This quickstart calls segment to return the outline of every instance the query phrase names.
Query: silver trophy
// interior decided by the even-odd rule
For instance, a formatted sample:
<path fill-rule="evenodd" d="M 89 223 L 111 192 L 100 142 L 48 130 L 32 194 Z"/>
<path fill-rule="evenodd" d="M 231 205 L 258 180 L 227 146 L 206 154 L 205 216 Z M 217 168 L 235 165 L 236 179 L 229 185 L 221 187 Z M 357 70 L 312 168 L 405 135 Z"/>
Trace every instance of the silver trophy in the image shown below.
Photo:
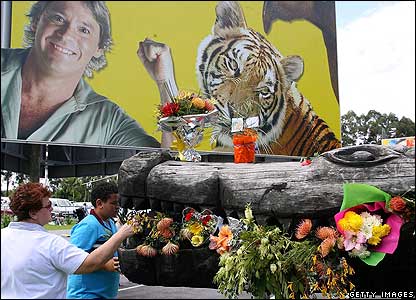
<path fill-rule="evenodd" d="M 218 110 L 215 109 L 209 113 L 203 114 L 186 115 L 178 117 L 173 117 L 173 116 L 161 118 L 158 123 L 160 129 L 172 133 L 175 137 L 177 141 L 178 155 L 180 160 L 184 161 L 197 162 L 201 161 L 201 156 L 194 148 L 202 141 L 204 129 L 211 126 L 212 122 L 215 120 Z"/>

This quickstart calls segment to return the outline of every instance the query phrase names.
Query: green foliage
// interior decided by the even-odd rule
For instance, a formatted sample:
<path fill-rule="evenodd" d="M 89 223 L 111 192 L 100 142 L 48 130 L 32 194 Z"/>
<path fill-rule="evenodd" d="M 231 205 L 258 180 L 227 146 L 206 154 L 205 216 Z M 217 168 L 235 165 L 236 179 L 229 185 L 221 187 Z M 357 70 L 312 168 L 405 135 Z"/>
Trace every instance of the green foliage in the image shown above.
<path fill-rule="evenodd" d="M 89 202 L 91 189 L 94 183 L 103 180 L 107 177 L 101 176 L 87 176 L 85 177 L 75 177 L 55 179 L 50 179 L 50 187 L 53 193 L 53 197 L 59 198 L 63 198 L 68 199 L 75 202 Z M 110 180 L 115 180 L 112 176 Z"/>
<path fill-rule="evenodd" d="M 235 298 L 244 291 L 251 293 L 256 298 L 260 298 L 264 299 L 269 298 L 272 294 L 277 299 L 288 299 L 296 294 L 301 296 L 304 292 L 304 286 L 306 279 L 306 270 L 311 266 L 312 262 L 311 257 L 316 250 L 316 246 L 308 242 L 299 242 L 291 241 L 289 236 L 277 227 L 270 227 L 258 226 L 247 218 L 242 220 L 246 226 L 246 230 L 242 231 L 239 237 L 239 246 L 237 251 L 227 252 L 221 255 L 219 264 L 220 268 L 214 278 L 214 283 L 218 284 L 218 290 L 228 298 Z"/>
<path fill-rule="evenodd" d="M 1 228 L 4 228 L 8 226 L 10 222 L 12 222 L 14 220 L 14 216 L 12 215 L 7 214 L 3 213 L 1 215 Z"/>

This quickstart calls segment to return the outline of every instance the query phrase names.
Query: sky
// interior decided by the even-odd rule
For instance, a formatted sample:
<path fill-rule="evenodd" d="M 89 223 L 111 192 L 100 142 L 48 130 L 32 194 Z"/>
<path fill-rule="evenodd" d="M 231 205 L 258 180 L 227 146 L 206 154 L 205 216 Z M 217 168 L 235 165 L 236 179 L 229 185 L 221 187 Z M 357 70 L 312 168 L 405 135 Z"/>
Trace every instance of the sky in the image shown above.
<path fill-rule="evenodd" d="M 401 2 L 385 1 L 336 1 L 337 42 L 338 52 L 338 75 L 341 116 L 351 110 L 358 114 L 365 114 L 370 110 L 375 110 L 381 113 L 394 113 L 399 119 L 404 116 L 415 121 L 415 2 L 399 1 Z"/>

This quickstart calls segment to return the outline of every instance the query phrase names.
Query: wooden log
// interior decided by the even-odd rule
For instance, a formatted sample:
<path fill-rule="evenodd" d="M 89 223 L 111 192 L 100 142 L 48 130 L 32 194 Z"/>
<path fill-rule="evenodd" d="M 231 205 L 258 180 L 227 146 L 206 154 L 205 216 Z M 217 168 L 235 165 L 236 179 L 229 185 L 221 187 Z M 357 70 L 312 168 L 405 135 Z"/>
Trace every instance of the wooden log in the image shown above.
<path fill-rule="evenodd" d="M 222 207 L 227 211 L 243 211 L 247 202 L 252 203 L 253 214 L 270 215 L 284 218 L 301 216 L 328 215 L 338 210 L 343 200 L 343 183 L 364 183 L 373 185 L 391 194 L 402 194 L 414 186 L 415 167 L 414 152 L 404 153 L 386 147 L 374 145 L 347 147 L 331 151 L 314 159 L 311 165 L 303 166 L 298 162 L 277 162 L 254 164 L 214 163 L 196 163 L 173 161 L 167 161 L 154 167 L 148 174 L 147 183 L 147 196 L 154 200 L 179 203 L 190 206 L 201 205 Z"/>
<path fill-rule="evenodd" d="M 118 176 L 118 185 L 121 202 L 121 206 L 125 208 L 145 209 L 149 207 L 149 205 L 146 193 L 146 183 L 149 172 L 155 166 L 172 158 L 168 152 L 163 151 L 161 152 L 140 152 L 130 158 L 123 161 L 119 169 Z"/>

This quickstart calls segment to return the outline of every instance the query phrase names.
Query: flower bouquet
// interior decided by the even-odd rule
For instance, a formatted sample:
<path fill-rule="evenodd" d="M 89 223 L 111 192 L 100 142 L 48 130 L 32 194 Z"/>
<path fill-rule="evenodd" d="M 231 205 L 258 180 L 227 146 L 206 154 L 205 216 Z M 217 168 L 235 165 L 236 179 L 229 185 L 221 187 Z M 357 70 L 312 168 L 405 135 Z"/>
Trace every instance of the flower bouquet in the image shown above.
<path fill-rule="evenodd" d="M 176 139 L 179 159 L 183 161 L 201 161 L 201 156 L 194 148 L 202 141 L 204 128 L 208 127 L 213 120 L 217 111 L 215 108 L 213 99 L 203 99 L 198 95 L 193 93 L 181 91 L 176 97 L 171 96 L 171 101 L 160 106 L 159 107 L 157 115 L 158 119 L 158 125 L 160 129 L 172 133 Z"/>
<path fill-rule="evenodd" d="M 323 296 L 331 298 L 345 298 L 346 294 L 354 288 L 354 284 L 350 282 L 348 277 L 354 274 L 354 269 L 348 263 L 346 259 L 342 256 L 342 252 L 338 251 L 342 246 L 342 241 L 340 233 L 333 226 L 320 226 L 312 231 L 313 225 L 311 219 L 304 219 L 298 225 L 295 232 L 295 238 L 305 245 L 311 245 L 313 252 L 309 259 L 306 261 L 304 270 L 306 277 L 304 295 L 307 295 L 318 292 L 323 294 Z M 291 285 L 292 297 L 299 291 L 299 286 Z"/>
<path fill-rule="evenodd" d="M 210 235 L 215 232 L 220 221 L 221 222 L 222 218 L 215 215 L 209 210 L 205 210 L 200 213 L 193 208 L 187 207 L 182 212 L 183 217 L 182 222 L 182 227 L 180 233 L 181 238 L 189 240 L 194 247 L 198 247 L 204 244 L 209 239 Z"/>
<path fill-rule="evenodd" d="M 136 247 L 137 255 L 148 257 L 153 257 L 160 253 L 169 256 L 179 252 L 179 236 L 175 233 L 178 233 L 180 225 L 173 221 L 174 220 L 158 212 L 157 213 L 137 212 L 133 211 L 127 217 L 127 224 L 133 224 L 134 231 L 136 235 L 140 235 L 144 241 Z"/>
<path fill-rule="evenodd" d="M 219 264 L 220 268 L 214 277 L 214 282 L 218 284 L 219 291 L 227 297 L 235 298 L 244 291 L 251 293 L 254 298 L 266 299 L 273 296 L 277 299 L 285 299 L 303 296 L 309 296 L 308 282 L 305 271 L 312 263 L 312 257 L 316 250 L 316 245 L 308 242 L 296 242 L 291 240 L 289 236 L 279 228 L 257 225 L 254 220 L 250 205 L 247 204 L 244 217 L 238 222 L 231 222 L 227 225 L 223 225 L 220 230 L 218 236 L 211 236 L 210 248 L 221 254 Z"/>
<path fill-rule="evenodd" d="M 344 184 L 344 197 L 340 212 L 334 216 L 338 230 L 342 236 L 344 248 L 350 256 L 358 257 L 368 265 L 375 266 L 383 259 L 386 253 L 393 254 L 398 245 L 401 226 L 407 221 L 414 217 L 414 201 L 401 197 L 393 197 L 373 186 L 362 184 Z"/>

